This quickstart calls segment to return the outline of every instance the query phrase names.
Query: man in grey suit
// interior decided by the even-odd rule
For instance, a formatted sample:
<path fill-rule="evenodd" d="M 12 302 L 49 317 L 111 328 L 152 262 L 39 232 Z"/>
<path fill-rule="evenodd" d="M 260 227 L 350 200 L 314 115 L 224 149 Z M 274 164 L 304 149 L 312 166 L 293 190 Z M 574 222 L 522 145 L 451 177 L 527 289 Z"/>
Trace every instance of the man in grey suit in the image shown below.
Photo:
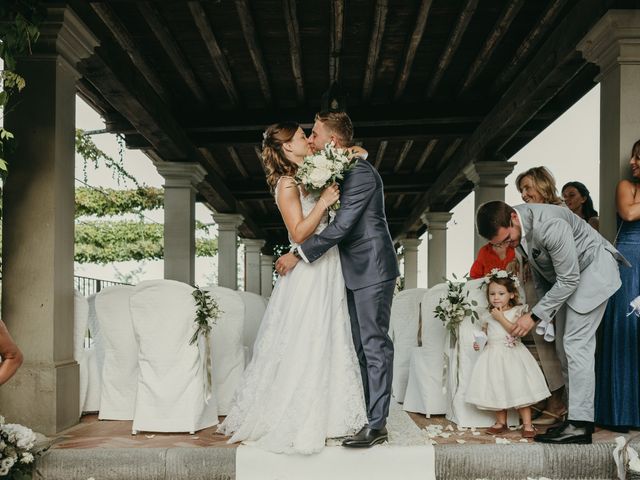
<path fill-rule="evenodd" d="M 510 245 L 518 248 L 520 252 L 531 264 L 535 283 L 540 299 L 531 311 L 518 319 L 512 332 L 513 336 L 525 336 L 539 321 L 544 325 L 554 321 L 556 333 L 556 348 L 561 363 L 568 395 L 568 421 L 544 434 L 537 434 L 534 440 L 545 443 L 590 443 L 593 430 L 595 381 L 594 362 L 597 329 L 609 298 L 620 286 L 618 262 L 627 263 L 613 246 L 582 219 L 565 207 L 543 204 L 525 204 L 512 207 L 503 202 L 495 201 L 481 205 L 476 216 L 476 223 L 479 234 L 495 245 Z"/>
<path fill-rule="evenodd" d="M 393 358 L 393 345 L 388 334 L 391 305 L 396 279 L 399 274 L 396 254 L 385 217 L 383 184 L 379 174 L 372 165 L 363 159 L 359 159 L 353 169 L 346 174 L 341 188 L 340 207 L 333 221 L 319 234 L 312 236 L 293 252 L 280 257 L 276 263 L 276 270 L 281 274 L 286 274 L 300 259 L 312 263 L 333 246 L 338 244 L 346 289 L 353 341 L 360 365 L 369 422 L 357 434 L 342 441 L 344 447 L 369 447 L 387 440 L 386 419 L 388 415 L 391 393 Z M 318 113 L 309 142 L 314 150 L 322 149 L 326 143 L 333 141 L 338 148 L 351 147 L 353 129 L 350 118 L 343 112 Z"/>

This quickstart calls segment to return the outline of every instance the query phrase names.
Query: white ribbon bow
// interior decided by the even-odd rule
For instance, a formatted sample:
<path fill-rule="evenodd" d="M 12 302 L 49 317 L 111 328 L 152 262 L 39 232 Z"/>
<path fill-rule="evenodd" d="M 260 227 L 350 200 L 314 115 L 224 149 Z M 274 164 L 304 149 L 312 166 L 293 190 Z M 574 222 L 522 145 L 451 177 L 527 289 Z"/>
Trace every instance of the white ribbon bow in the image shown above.
<path fill-rule="evenodd" d="M 632 308 L 631 312 L 628 313 L 627 316 L 631 316 L 632 314 L 636 314 L 636 316 L 640 317 L 640 295 L 630 302 L 631 309 Z"/>

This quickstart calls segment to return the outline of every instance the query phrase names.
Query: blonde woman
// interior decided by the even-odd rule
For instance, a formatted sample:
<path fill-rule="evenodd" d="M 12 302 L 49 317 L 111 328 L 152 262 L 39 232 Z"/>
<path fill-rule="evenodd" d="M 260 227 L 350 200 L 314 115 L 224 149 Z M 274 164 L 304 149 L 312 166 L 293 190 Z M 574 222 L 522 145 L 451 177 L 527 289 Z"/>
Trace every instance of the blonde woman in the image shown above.
<path fill-rule="evenodd" d="M 517 176 L 516 186 L 522 197 L 522 200 L 526 203 L 540 203 L 558 205 L 563 205 L 564 203 L 558 193 L 554 177 L 548 169 L 543 166 L 531 168 Z"/>
<path fill-rule="evenodd" d="M 553 342 L 546 342 L 543 337 L 531 332 L 523 341 L 538 360 L 545 376 L 551 394 L 542 413 L 533 423 L 539 425 L 551 425 L 564 420 L 566 409 L 563 398 L 564 392 L 564 381 L 560 362 Z M 554 177 L 546 167 L 540 166 L 531 168 L 520 174 L 516 180 L 516 186 L 525 203 L 535 203 L 559 205 L 565 205 L 558 193 Z M 518 253 L 519 274 L 526 303 L 532 307 L 539 300 L 532 277 L 531 268 L 527 261 Z"/>

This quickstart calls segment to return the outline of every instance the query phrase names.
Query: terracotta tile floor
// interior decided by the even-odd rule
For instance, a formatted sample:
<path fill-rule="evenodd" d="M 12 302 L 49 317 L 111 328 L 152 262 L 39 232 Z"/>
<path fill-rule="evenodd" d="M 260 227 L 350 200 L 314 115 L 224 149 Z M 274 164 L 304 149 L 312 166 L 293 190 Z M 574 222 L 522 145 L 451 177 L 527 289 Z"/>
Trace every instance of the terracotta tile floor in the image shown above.
<path fill-rule="evenodd" d="M 80 424 L 69 429 L 58 436 L 55 441 L 53 448 L 158 448 L 181 447 L 214 447 L 235 448 L 238 446 L 226 444 L 227 437 L 216 433 L 216 426 L 199 431 L 195 435 L 167 433 L 139 432 L 136 436 L 131 435 L 132 421 L 99 421 L 96 414 L 82 416 Z M 478 429 L 481 435 L 473 435 L 470 431 L 458 432 L 456 426 L 441 416 L 436 416 L 426 419 L 423 415 L 410 413 L 410 417 L 421 428 L 435 424 L 442 425 L 444 430 L 450 424 L 454 432 L 443 430 L 452 434 L 447 438 L 438 437 L 434 440 L 439 444 L 457 444 L 456 440 L 463 440 L 468 444 L 495 444 L 495 438 L 490 435 L 484 433 L 484 429 Z M 620 434 L 600 429 L 594 435 L 594 442 L 614 442 L 614 438 Z M 521 438 L 518 430 L 499 436 L 509 440 L 513 443 L 518 443 Z"/>

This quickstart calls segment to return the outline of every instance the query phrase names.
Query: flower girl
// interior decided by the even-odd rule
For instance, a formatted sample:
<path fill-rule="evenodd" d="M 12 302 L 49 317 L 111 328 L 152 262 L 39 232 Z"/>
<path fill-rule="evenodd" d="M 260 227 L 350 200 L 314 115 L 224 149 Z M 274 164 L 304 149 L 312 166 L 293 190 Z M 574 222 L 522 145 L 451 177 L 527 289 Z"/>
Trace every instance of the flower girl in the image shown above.
<path fill-rule="evenodd" d="M 505 271 L 495 269 L 485 278 L 490 313 L 480 317 L 484 319 L 483 330 L 487 335 L 487 342 L 476 363 L 466 393 L 466 401 L 475 405 L 481 409 L 496 411 L 496 423 L 486 431 L 493 435 L 507 432 L 507 409 L 514 408 L 518 410 L 523 423 L 522 438 L 533 438 L 536 433 L 531 421 L 531 405 L 550 396 L 543 374 L 534 358 L 518 337 L 510 336 L 515 321 L 526 311 L 526 305 L 519 305 L 518 288 L 518 280 Z M 480 345 L 474 341 L 474 350 L 480 350 Z"/>

